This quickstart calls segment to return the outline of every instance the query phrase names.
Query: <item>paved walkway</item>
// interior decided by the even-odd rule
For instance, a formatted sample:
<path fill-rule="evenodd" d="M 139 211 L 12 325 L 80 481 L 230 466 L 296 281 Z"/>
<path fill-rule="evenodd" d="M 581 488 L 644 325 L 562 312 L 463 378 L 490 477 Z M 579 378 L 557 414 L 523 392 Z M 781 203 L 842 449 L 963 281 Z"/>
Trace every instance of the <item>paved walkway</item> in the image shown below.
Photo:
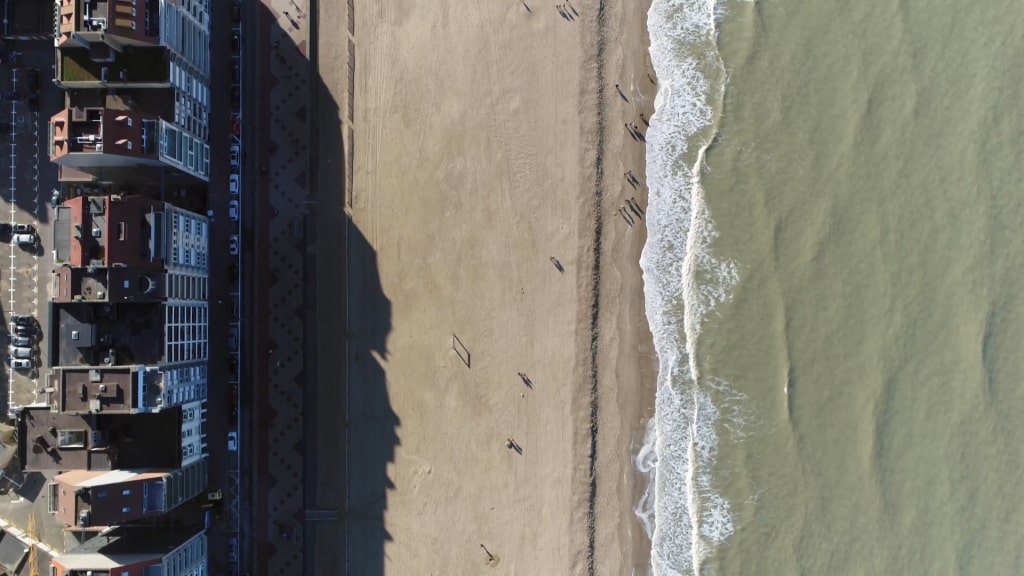
<path fill-rule="evenodd" d="M 262 446 L 259 467 L 260 486 L 255 519 L 255 532 L 260 553 L 259 574 L 302 574 L 303 570 L 303 454 L 304 316 L 304 219 L 309 186 L 308 175 L 309 65 L 307 59 L 307 24 L 308 0 L 265 0 L 262 25 L 255 40 L 260 43 L 261 79 L 269 78 L 269 90 L 260 108 L 263 113 L 254 120 L 261 124 L 260 148 L 251 152 L 265 157 L 266 174 L 261 178 L 260 198 L 265 198 L 257 226 L 257 250 L 265 246 L 265 258 L 260 258 L 265 273 L 264 322 L 266 363 L 259 386 L 265 386 L 258 425 L 257 444 Z"/>

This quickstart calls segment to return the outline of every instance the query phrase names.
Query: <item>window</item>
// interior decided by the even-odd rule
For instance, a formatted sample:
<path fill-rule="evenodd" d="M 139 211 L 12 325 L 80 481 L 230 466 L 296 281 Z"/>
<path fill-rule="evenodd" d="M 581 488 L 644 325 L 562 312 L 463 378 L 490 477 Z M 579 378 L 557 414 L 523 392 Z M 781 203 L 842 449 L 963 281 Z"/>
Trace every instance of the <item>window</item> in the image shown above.
<path fill-rule="evenodd" d="M 58 430 L 58 448 L 85 448 L 85 430 Z"/>
<path fill-rule="evenodd" d="M 122 513 L 126 513 L 124 514 L 130 513 L 131 509 L 131 508 L 126 506 L 122 508 Z"/>
<path fill-rule="evenodd" d="M 126 489 L 122 491 L 122 495 L 125 496 L 129 496 L 131 493 L 131 489 Z"/>
<path fill-rule="evenodd" d="M 123 242 L 126 238 L 126 225 L 123 221 L 118 223 L 118 240 Z"/>
<path fill-rule="evenodd" d="M 129 141 L 125 144 L 127 145 L 127 149 L 131 150 L 133 149 L 133 145 L 132 141 Z"/>

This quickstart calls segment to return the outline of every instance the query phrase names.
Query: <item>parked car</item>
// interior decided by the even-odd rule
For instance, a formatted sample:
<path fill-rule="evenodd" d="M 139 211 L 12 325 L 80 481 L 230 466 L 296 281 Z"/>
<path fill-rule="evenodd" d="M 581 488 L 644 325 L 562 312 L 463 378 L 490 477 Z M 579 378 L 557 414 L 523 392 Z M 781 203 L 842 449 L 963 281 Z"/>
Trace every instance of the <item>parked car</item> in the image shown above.
<path fill-rule="evenodd" d="M 37 239 L 34 233 L 29 233 L 25 234 L 15 234 L 13 237 L 13 241 L 17 244 L 27 246 L 35 246 L 37 242 Z"/>
<path fill-rule="evenodd" d="M 14 336 L 11 340 L 11 345 L 18 347 L 31 347 L 35 344 L 30 338 L 26 337 L 18 336 Z"/>
<path fill-rule="evenodd" d="M 236 85 L 232 86 L 231 93 L 231 104 L 233 110 L 238 110 L 240 107 L 240 86 Z"/>
<path fill-rule="evenodd" d="M 28 98 L 30 105 L 34 107 L 38 102 L 40 85 L 39 81 L 40 73 L 38 69 L 30 68 L 27 72 Z"/>
<path fill-rule="evenodd" d="M 0 234 L 5 235 L 10 235 L 12 232 L 12 228 L 10 224 L 4 223 L 0 223 Z"/>
<path fill-rule="evenodd" d="M 30 359 L 34 357 L 34 352 L 31 348 L 23 347 L 11 346 L 9 350 L 12 357 L 22 359 Z"/>
<path fill-rule="evenodd" d="M 229 326 L 229 343 L 228 341 L 230 351 L 237 351 L 239 348 L 239 329 L 237 324 Z"/>
<path fill-rule="evenodd" d="M 26 79 L 27 79 L 28 93 L 33 94 L 39 93 L 40 85 L 39 83 L 40 75 L 39 69 L 31 68 L 27 70 Z"/>
<path fill-rule="evenodd" d="M 232 221 L 239 221 L 239 201 L 234 199 L 229 201 L 228 208 L 229 216 Z"/>
<path fill-rule="evenodd" d="M 236 53 L 240 51 L 241 45 L 241 36 L 238 31 L 233 32 L 231 41 L 232 43 L 232 51 Z"/>
<path fill-rule="evenodd" d="M 13 224 L 13 232 L 16 234 L 28 234 L 35 233 L 35 229 L 33 225 L 21 223 Z"/>
<path fill-rule="evenodd" d="M 239 239 L 238 235 L 231 235 L 229 238 L 229 254 L 235 256 L 239 255 Z"/>
<path fill-rule="evenodd" d="M 238 446 L 237 433 L 238 432 L 232 431 L 228 433 L 228 450 L 233 452 L 237 450 Z"/>
<path fill-rule="evenodd" d="M 15 325 L 15 332 L 17 336 L 29 337 L 37 335 L 39 331 L 37 327 L 33 325 Z"/>
<path fill-rule="evenodd" d="M 231 174 L 229 177 L 229 190 L 231 194 L 235 195 L 239 194 L 240 188 L 240 174 Z"/>
<path fill-rule="evenodd" d="M 10 360 L 10 367 L 15 370 L 28 370 L 33 368 L 33 364 L 31 360 L 27 359 L 21 359 L 12 357 Z"/>
<path fill-rule="evenodd" d="M 26 315 L 14 313 L 13 312 L 10 316 L 11 321 L 15 324 L 20 325 L 35 325 L 36 321 L 34 317 L 30 315 Z"/>
<path fill-rule="evenodd" d="M 230 165 L 233 167 L 240 167 L 240 145 L 232 145 L 230 148 Z"/>

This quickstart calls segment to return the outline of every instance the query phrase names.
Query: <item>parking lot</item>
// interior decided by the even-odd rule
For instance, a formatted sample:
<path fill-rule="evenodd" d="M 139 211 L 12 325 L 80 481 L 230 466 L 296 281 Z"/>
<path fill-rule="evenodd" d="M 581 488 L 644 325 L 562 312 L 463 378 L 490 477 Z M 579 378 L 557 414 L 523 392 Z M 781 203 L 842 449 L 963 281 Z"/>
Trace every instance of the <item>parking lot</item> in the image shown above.
<path fill-rule="evenodd" d="M 48 80 L 52 75 L 52 44 L 41 42 L 19 42 L 16 49 L 9 52 L 10 66 L 0 67 L 0 167 L 0 197 L 7 201 L 7 208 L 0 216 L 0 241 L 7 243 L 5 265 L 0 265 L 0 308 L 4 316 L 3 341 L 9 347 L 19 336 L 31 340 L 31 368 L 12 369 L 10 356 L 16 354 L 9 349 L 2 378 L 3 393 L 9 408 L 36 403 L 41 369 L 47 362 L 46 331 L 48 311 L 51 241 L 52 192 L 56 187 L 56 167 L 48 161 L 46 137 L 48 117 L 56 111 L 61 101 L 61 92 Z M 38 321 L 18 328 L 11 323 L 12 315 L 33 316 Z M 34 69 L 37 79 L 30 78 Z"/>

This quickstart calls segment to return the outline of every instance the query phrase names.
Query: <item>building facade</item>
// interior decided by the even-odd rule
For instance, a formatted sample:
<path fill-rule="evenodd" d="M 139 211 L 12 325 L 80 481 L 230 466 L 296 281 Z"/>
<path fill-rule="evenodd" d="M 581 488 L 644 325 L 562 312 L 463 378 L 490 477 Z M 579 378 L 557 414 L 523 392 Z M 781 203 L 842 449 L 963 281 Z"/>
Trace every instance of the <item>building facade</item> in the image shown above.
<path fill-rule="evenodd" d="M 207 538 L 204 531 L 194 532 L 170 528 L 130 528 L 122 527 L 104 531 L 71 551 L 56 557 L 51 561 L 51 576 L 204 576 L 208 575 Z"/>
<path fill-rule="evenodd" d="M 49 403 L 55 410 L 70 410 L 79 391 L 94 378 L 94 385 L 123 390 L 123 401 L 116 409 L 108 395 L 93 394 L 90 401 L 105 404 L 103 410 L 156 411 L 207 398 L 208 327 L 208 249 L 209 226 L 207 218 L 166 203 L 139 196 L 79 196 L 57 206 L 53 230 L 55 268 L 52 275 L 54 349 L 51 354 L 55 367 L 48 380 Z M 133 318 L 153 318 L 148 328 L 162 331 L 161 337 L 133 333 Z"/>
<path fill-rule="evenodd" d="M 50 158 L 58 164 L 88 172 L 119 166 L 168 166 L 204 181 L 209 179 L 210 27 L 209 0 L 55 0 L 55 44 L 57 52 L 57 84 L 76 93 L 67 95 L 68 107 L 50 118 Z M 81 90 L 98 91 L 107 97 L 102 100 Z"/>

